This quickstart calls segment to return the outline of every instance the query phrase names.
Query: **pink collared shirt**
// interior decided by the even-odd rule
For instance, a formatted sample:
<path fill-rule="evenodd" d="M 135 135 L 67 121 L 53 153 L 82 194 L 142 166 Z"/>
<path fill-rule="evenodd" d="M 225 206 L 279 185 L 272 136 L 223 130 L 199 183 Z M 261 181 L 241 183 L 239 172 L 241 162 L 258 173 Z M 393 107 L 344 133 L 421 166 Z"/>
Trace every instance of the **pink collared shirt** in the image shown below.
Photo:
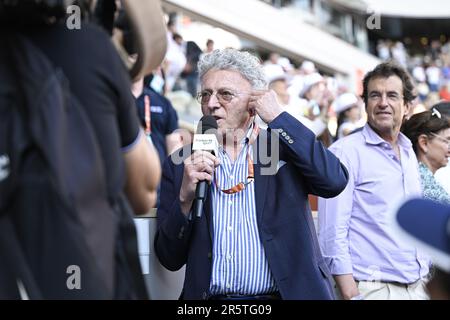
<path fill-rule="evenodd" d="M 322 252 L 333 275 L 352 274 L 356 280 L 375 281 L 390 281 L 404 283 L 412 283 L 426 276 L 429 270 L 429 259 L 418 252 L 415 247 L 403 241 L 391 228 L 391 215 L 406 199 L 414 196 L 421 197 L 421 187 L 417 160 L 410 141 L 400 132 L 398 142 L 400 153 L 399 160 L 390 144 L 384 140 L 367 124 L 362 130 L 339 140 L 331 146 L 330 150 L 336 155 L 349 171 L 349 179 L 347 187 L 339 196 L 329 199 L 319 198 L 319 240 Z"/>

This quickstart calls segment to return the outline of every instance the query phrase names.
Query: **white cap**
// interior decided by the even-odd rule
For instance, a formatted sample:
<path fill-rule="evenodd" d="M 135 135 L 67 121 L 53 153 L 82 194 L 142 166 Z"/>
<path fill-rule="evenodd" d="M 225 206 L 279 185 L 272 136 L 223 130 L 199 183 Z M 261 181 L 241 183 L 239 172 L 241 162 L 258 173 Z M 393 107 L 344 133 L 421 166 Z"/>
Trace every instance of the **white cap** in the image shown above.
<path fill-rule="evenodd" d="M 338 114 L 348 109 L 354 105 L 358 102 L 358 99 L 355 94 L 351 93 L 344 93 L 337 97 L 333 103 L 333 107 L 335 112 Z"/>
<path fill-rule="evenodd" d="M 323 78 L 319 73 L 315 72 L 313 73 L 308 75 L 304 77 L 304 82 L 303 87 L 300 93 L 300 96 L 303 97 L 306 92 L 313 86 L 323 81 L 324 80 Z"/>
<path fill-rule="evenodd" d="M 300 69 L 309 73 L 311 73 L 315 71 L 315 64 L 312 62 L 308 60 L 306 60 L 302 62 Z"/>
<path fill-rule="evenodd" d="M 272 82 L 276 80 L 287 80 L 287 77 L 283 69 L 280 65 L 276 64 L 268 64 L 263 66 L 263 68 L 267 84 L 269 85 Z"/>
<path fill-rule="evenodd" d="M 285 72 L 290 71 L 294 69 L 293 65 L 291 64 L 289 59 L 285 57 L 280 57 L 278 60 L 277 64 L 278 64 L 282 67 Z"/>

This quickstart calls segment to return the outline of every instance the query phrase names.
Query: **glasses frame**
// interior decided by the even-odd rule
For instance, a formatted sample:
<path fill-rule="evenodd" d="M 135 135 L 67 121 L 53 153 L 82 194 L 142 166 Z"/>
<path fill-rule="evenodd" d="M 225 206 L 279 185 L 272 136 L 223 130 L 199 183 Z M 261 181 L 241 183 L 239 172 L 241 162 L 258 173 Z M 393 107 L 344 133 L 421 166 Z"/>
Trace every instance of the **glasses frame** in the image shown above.
<path fill-rule="evenodd" d="M 448 139 L 439 135 L 435 133 L 431 132 L 430 134 L 434 137 L 441 141 L 445 143 L 447 143 L 448 148 L 450 149 L 450 139 Z"/>
<path fill-rule="evenodd" d="M 208 104 L 212 96 L 215 95 L 219 103 L 224 104 L 230 103 L 233 99 L 239 95 L 246 94 L 251 94 L 248 92 L 232 92 L 231 90 L 225 89 L 220 89 L 215 92 L 214 91 L 210 92 L 206 90 L 204 91 L 198 92 L 196 96 L 196 100 L 201 104 L 199 105 L 204 105 Z M 209 95 L 208 101 L 202 102 L 202 100 L 205 99 L 201 96 L 206 93 L 210 94 Z M 224 93 L 228 94 L 232 97 L 228 100 L 223 98 Z"/>

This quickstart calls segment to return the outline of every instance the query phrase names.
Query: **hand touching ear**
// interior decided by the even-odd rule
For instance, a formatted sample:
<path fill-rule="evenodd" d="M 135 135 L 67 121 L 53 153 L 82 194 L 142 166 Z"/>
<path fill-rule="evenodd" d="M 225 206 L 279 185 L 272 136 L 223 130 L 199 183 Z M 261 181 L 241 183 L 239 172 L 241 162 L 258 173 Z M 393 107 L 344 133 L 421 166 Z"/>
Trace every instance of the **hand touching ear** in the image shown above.
<path fill-rule="evenodd" d="M 276 97 L 276 93 L 272 90 L 255 90 L 251 92 L 248 104 L 248 108 L 251 116 L 258 114 L 264 122 L 269 123 L 275 119 L 279 115 L 283 112 L 283 109 L 279 103 Z"/>

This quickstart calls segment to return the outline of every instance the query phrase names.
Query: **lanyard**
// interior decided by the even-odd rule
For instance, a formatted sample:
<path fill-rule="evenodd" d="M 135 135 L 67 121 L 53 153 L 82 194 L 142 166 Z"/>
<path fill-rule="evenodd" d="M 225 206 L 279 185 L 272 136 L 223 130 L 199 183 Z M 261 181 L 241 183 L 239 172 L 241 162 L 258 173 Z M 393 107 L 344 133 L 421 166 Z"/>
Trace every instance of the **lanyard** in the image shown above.
<path fill-rule="evenodd" d="M 144 96 L 145 112 L 145 132 L 148 137 L 151 133 L 151 112 L 150 101 L 150 97 L 147 95 Z"/>
<path fill-rule="evenodd" d="M 247 185 L 254 181 L 254 168 L 253 163 L 250 157 L 250 146 L 256 139 L 259 133 L 259 128 L 256 123 L 254 123 L 252 132 L 250 137 L 247 143 L 248 145 L 247 155 L 246 156 L 248 164 L 248 173 L 247 180 L 244 184 L 244 182 L 240 182 L 236 185 L 228 189 L 223 189 L 219 188 L 219 182 L 216 175 L 215 174 L 216 185 L 217 189 L 226 194 L 234 194 L 239 192 L 245 189 Z"/>

